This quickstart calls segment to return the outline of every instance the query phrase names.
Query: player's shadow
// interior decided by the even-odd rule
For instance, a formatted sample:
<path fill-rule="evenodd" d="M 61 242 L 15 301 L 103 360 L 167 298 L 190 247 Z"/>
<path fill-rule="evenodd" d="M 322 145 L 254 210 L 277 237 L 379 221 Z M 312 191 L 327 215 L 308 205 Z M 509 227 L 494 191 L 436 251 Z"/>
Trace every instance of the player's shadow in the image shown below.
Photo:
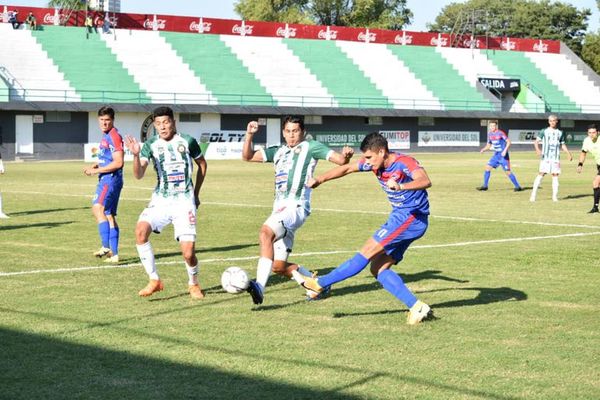
<path fill-rule="evenodd" d="M 304 399 L 357 400 L 364 397 L 341 390 L 319 388 L 304 384 L 284 382 L 273 377 L 267 377 L 230 370 L 198 362 L 193 363 L 173 361 L 159 351 L 147 356 L 133 352 L 86 344 L 81 344 L 47 335 L 29 333 L 0 327 L 0 341 L 5 349 L 0 364 L 3 368 L 2 392 L 7 394 L 6 398 L 17 398 L 26 393 L 26 398 L 104 398 L 147 399 L 151 398 L 222 399 L 257 399 L 261 398 Z M 241 348 L 234 351 L 227 347 L 213 347 L 208 350 L 203 346 L 203 351 L 217 354 L 228 362 L 240 359 L 251 365 L 270 365 L 263 355 L 258 356 L 252 353 L 245 353 Z M 26 376 L 40 376 L 41 384 L 31 385 Z M 365 383 L 349 378 L 344 381 L 348 387 Z M 175 338 L 168 346 L 183 346 Z M 465 392 L 462 388 L 449 387 L 445 390 Z M 197 342 L 186 342 L 188 348 Z M 333 366 L 338 369 L 342 367 L 342 373 L 348 370 L 343 367 Z M 435 382 L 424 381 L 428 386 Z M 315 365 L 308 366 L 315 369 Z"/>
<path fill-rule="evenodd" d="M 258 246 L 256 243 L 246 243 L 248 244 L 229 245 L 231 246 L 213 247 L 196 249 L 196 254 L 211 252 L 224 252 L 244 249 L 246 248 Z M 181 255 L 181 251 L 176 251 L 178 252 L 159 253 L 155 255 L 155 259 L 167 258 Z"/>
<path fill-rule="evenodd" d="M 592 194 L 577 194 L 575 195 L 569 195 L 562 198 L 565 200 L 578 199 L 580 198 L 591 197 L 594 195 Z"/>
<path fill-rule="evenodd" d="M 438 289 L 427 291 L 422 291 L 417 293 L 429 293 L 449 291 L 475 291 L 478 293 L 472 298 L 429 304 L 434 309 L 484 305 L 493 303 L 509 301 L 525 301 L 528 297 L 525 292 L 507 287 L 492 288 L 478 287 L 473 287 L 469 288 L 454 288 Z M 350 313 L 334 313 L 333 317 L 337 318 L 370 315 L 377 315 L 401 313 L 409 311 L 405 309 L 395 309 L 393 310 L 383 310 L 370 312 Z"/>
<path fill-rule="evenodd" d="M 152 298 L 147 301 L 152 302 L 166 301 L 175 299 L 183 297 L 189 296 L 189 292 L 185 291 L 179 293 L 165 297 L 158 297 Z M 205 296 L 218 292 L 224 292 L 220 285 L 216 285 L 218 286 L 214 286 L 207 288 L 202 288 L 202 292 L 203 292 Z M 199 300 L 197 301 L 201 301 L 203 300 Z"/>
<path fill-rule="evenodd" d="M 492 288 L 478 287 L 472 287 L 470 288 L 456 288 L 438 289 L 420 292 L 418 293 L 430 293 L 448 291 L 476 291 L 477 295 L 470 299 L 454 300 L 430 305 L 434 308 L 449 308 L 482 305 L 499 302 L 512 301 L 525 301 L 528 297 L 525 292 L 507 287 Z"/>
<path fill-rule="evenodd" d="M 463 280 L 442 275 L 442 271 L 436 270 L 427 270 L 411 274 L 407 274 L 403 273 L 399 274 L 405 283 L 415 282 L 425 280 L 439 280 L 460 283 L 468 283 L 468 280 Z M 381 284 L 373 277 L 371 275 L 372 282 L 364 284 L 345 286 L 347 287 L 338 288 L 334 285 L 332 290 L 332 294 L 337 297 L 352 294 L 377 290 L 382 288 Z M 321 275 L 326 273 L 331 270 L 321 270 L 319 271 Z"/>
<path fill-rule="evenodd" d="M 75 221 L 65 221 L 61 222 L 43 222 L 30 224 L 12 225 L 0 226 L 0 231 L 4 231 L 21 229 L 38 228 L 43 228 L 47 229 L 54 228 L 73 223 Z"/>
<path fill-rule="evenodd" d="M 12 212 L 11 211 L 10 216 L 25 216 L 37 214 L 58 212 L 78 210 L 87 210 L 91 208 L 89 207 L 73 207 L 71 208 L 64 208 L 44 209 L 40 209 L 25 211 L 16 212 Z"/>

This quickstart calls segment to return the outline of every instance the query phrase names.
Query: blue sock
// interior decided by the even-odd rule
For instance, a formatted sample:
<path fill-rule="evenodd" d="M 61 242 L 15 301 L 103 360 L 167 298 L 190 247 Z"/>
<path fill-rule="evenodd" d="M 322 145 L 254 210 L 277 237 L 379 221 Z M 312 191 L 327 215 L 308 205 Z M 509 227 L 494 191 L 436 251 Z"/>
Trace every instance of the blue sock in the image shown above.
<path fill-rule="evenodd" d="M 483 187 L 488 187 L 489 182 L 491 174 L 491 171 L 487 171 L 487 169 L 484 173 L 484 178 Z"/>
<path fill-rule="evenodd" d="M 512 173 L 509 174 L 511 175 L 508 175 L 509 178 L 515 187 L 516 188 L 520 187 L 520 185 L 517 180 L 516 176 Z"/>
<path fill-rule="evenodd" d="M 113 254 L 113 256 L 118 254 L 119 233 L 119 229 L 118 226 L 116 227 L 111 227 L 110 230 L 109 236 L 110 248 Z"/>
<path fill-rule="evenodd" d="M 368 264 L 369 260 L 359 253 L 356 253 L 352 258 L 346 261 L 329 273 L 317 279 L 320 286 L 325 287 L 349 278 L 357 274 L 365 268 Z"/>
<path fill-rule="evenodd" d="M 378 274 L 377 279 L 382 285 L 385 289 L 401 301 L 410 309 L 417 301 L 417 299 L 405 284 L 400 276 L 390 269 L 387 269 L 382 271 Z"/>
<path fill-rule="evenodd" d="M 98 224 L 98 228 L 100 239 L 101 239 L 102 247 L 108 248 L 110 243 L 109 241 L 110 229 L 109 222 L 105 221 Z"/>

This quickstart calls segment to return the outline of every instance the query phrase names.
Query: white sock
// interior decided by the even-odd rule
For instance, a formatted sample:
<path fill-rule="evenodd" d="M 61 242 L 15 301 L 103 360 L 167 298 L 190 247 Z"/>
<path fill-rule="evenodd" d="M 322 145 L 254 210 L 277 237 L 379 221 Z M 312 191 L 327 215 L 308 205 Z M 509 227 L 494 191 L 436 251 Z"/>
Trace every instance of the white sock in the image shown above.
<path fill-rule="evenodd" d="M 543 178 L 543 176 L 541 175 L 537 175 L 534 181 L 531 197 L 531 199 L 535 200 L 538 188 Z"/>
<path fill-rule="evenodd" d="M 256 281 L 263 293 L 264 293 L 272 268 L 273 260 L 264 257 L 260 257 L 258 263 L 256 277 Z"/>
<path fill-rule="evenodd" d="M 137 250 L 142 264 L 144 268 L 150 279 L 158 280 L 159 278 L 156 268 L 154 255 L 152 246 L 150 242 L 147 242 L 141 245 L 136 245 Z"/>
<path fill-rule="evenodd" d="M 186 268 L 188 276 L 188 284 L 190 285 L 194 285 L 198 284 L 197 277 L 199 270 L 199 265 L 193 266 L 189 266 L 186 262 Z"/>
<path fill-rule="evenodd" d="M 308 270 L 302 266 L 298 265 L 297 271 L 302 275 L 309 277 L 312 277 L 312 273 Z"/>
<path fill-rule="evenodd" d="M 557 195 L 558 196 L 559 183 L 558 176 L 553 176 L 552 179 L 552 198 L 554 201 L 558 201 Z"/>

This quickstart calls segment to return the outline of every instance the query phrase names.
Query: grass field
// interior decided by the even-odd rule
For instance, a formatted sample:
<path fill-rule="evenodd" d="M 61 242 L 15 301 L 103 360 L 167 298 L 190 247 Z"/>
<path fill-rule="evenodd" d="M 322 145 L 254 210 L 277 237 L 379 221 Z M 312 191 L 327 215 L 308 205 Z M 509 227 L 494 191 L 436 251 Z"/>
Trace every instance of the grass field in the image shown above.
<path fill-rule="evenodd" d="M 0 190 L 9 219 L 0 221 L 0 399 L 166 399 L 185 398 L 230 399 L 600 399 L 600 215 L 585 214 L 592 207 L 591 182 L 594 172 L 587 163 L 583 175 L 575 174 L 576 163 L 564 162 L 558 203 L 551 202 L 551 179 L 546 177 L 534 205 L 528 200 L 538 164 L 531 153 L 513 153 L 513 169 L 526 191 L 516 194 L 502 171 L 493 171 L 489 192 L 476 192 L 488 154 L 418 154 L 433 182 L 430 194 L 432 213 L 428 233 L 411 247 L 397 270 L 420 299 L 432 305 L 439 319 L 416 326 L 405 325 L 406 308 L 380 287 L 367 271 L 336 286 L 330 299 L 309 304 L 297 284 L 272 276 L 263 306 L 255 307 L 247 294 L 229 295 L 220 288 L 220 274 L 227 266 L 238 265 L 255 275 L 258 229 L 271 210 L 273 173 L 270 165 L 210 161 L 198 219 L 198 254 L 206 299 L 194 302 L 186 294 L 187 277 L 171 229 L 151 237 L 165 290 L 150 298 L 139 298 L 136 293 L 148 281 L 135 252 L 133 232 L 137 217 L 149 198 L 154 182 L 153 173 L 140 182 L 133 179 L 129 163 L 119 210 L 121 230 L 121 265 L 110 268 L 90 255 L 100 246 L 89 207 L 96 180 L 82 175 L 83 162 L 6 163 L 6 174 L 0 177 Z M 322 186 L 313 193 L 313 214 L 298 234 L 292 259 L 323 273 L 350 257 L 386 218 L 389 207 L 372 174 L 356 174 Z M 322 162 L 317 171 L 331 167 Z"/>

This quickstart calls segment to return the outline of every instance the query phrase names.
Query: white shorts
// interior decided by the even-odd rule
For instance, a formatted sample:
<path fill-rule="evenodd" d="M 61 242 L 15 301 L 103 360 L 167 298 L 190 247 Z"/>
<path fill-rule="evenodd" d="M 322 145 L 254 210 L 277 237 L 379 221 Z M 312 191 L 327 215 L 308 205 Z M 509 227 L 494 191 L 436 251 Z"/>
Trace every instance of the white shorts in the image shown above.
<path fill-rule="evenodd" d="M 264 224 L 270 227 L 275 234 L 274 251 L 274 260 L 287 261 L 288 257 L 292 250 L 296 231 L 301 227 L 309 215 L 302 206 L 294 204 L 290 204 L 276 210 L 268 217 Z"/>
<path fill-rule="evenodd" d="M 540 173 L 553 174 L 560 174 L 561 172 L 560 161 L 550 160 L 541 160 L 540 163 L 539 167 L 539 171 Z"/>
<path fill-rule="evenodd" d="M 139 217 L 138 222 L 148 222 L 155 233 L 159 233 L 171 222 L 174 228 L 174 236 L 177 241 L 183 235 L 195 240 L 196 232 L 196 208 L 194 204 L 194 199 L 173 199 L 153 196 L 149 204 L 143 211 Z"/>

